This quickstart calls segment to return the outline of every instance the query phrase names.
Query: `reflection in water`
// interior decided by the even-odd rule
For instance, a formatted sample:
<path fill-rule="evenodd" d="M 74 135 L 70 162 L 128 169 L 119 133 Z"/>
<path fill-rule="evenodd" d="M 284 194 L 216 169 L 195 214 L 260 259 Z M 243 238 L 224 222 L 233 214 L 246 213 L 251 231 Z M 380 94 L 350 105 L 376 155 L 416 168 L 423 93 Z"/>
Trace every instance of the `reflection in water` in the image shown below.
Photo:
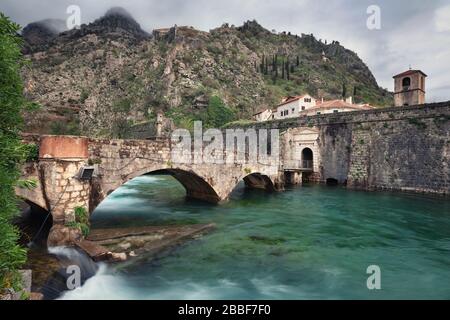
<path fill-rule="evenodd" d="M 84 286 L 64 295 L 65 299 L 335 299 L 450 298 L 450 214 L 450 203 L 448 199 L 389 193 L 373 193 L 350 191 L 340 187 L 310 186 L 294 188 L 281 193 L 268 194 L 260 190 L 250 191 L 240 188 L 235 191 L 231 200 L 223 205 L 213 205 L 186 201 L 184 189 L 172 177 L 158 176 L 144 176 L 133 180 L 112 194 L 93 214 L 92 228 L 119 227 L 163 224 L 216 223 L 218 229 L 198 240 L 185 244 L 158 258 L 119 269 L 102 267 L 95 277 L 87 280 Z M 374 264 L 380 266 L 382 274 L 382 291 L 369 291 L 366 286 L 367 267 Z"/>

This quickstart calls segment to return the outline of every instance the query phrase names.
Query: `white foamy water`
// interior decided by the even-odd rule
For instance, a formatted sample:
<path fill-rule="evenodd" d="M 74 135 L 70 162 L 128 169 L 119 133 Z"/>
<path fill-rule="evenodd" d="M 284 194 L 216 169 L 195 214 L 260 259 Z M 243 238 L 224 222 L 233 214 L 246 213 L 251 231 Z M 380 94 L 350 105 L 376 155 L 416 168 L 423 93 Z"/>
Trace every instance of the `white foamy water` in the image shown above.
<path fill-rule="evenodd" d="M 56 247 L 50 247 L 47 249 L 49 253 L 54 255 L 72 260 L 78 259 L 82 257 L 81 253 L 75 249 L 70 247 L 63 246 L 60 246 Z"/>
<path fill-rule="evenodd" d="M 67 292 L 59 299 L 64 300 L 111 300 L 130 299 L 130 292 L 127 292 L 126 288 L 126 284 L 122 278 L 110 272 L 107 266 L 103 264 L 101 264 L 96 275 L 86 281 L 83 286 Z"/>
<path fill-rule="evenodd" d="M 246 288 L 236 282 L 226 279 L 222 279 L 218 280 L 214 283 L 195 283 L 188 281 L 184 282 L 176 281 L 167 281 L 167 285 L 165 288 L 157 287 L 153 289 L 147 287 L 142 288 L 131 284 L 119 275 L 113 273 L 107 266 L 102 265 L 96 275 L 88 280 L 83 286 L 65 293 L 60 299 L 63 300 L 124 300 L 128 299 L 143 300 L 198 300 L 221 299 L 227 299 L 233 296 L 246 296 Z M 299 292 L 295 288 L 287 286 L 279 285 L 269 279 L 254 279 L 250 281 L 255 285 L 255 290 L 258 295 L 263 298 L 270 298 L 292 294 L 299 296 Z"/>

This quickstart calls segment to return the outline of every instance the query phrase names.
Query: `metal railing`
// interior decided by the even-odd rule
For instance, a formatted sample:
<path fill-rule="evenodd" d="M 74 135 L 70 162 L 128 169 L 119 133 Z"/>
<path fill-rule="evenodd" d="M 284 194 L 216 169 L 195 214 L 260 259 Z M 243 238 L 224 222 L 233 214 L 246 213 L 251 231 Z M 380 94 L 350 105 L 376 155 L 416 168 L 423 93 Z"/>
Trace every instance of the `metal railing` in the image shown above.
<path fill-rule="evenodd" d="M 286 170 L 313 170 L 313 160 L 289 160 L 284 162 L 283 167 Z"/>
<path fill-rule="evenodd" d="M 313 168 L 313 160 L 302 160 L 302 168 L 311 169 Z"/>

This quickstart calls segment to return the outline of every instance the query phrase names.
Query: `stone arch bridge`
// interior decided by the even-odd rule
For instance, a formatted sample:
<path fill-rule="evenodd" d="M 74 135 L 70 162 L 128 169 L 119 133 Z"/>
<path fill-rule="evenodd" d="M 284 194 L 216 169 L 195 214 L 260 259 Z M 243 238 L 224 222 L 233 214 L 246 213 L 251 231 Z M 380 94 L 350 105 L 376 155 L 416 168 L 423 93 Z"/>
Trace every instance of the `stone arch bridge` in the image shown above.
<path fill-rule="evenodd" d="M 81 235 L 66 227 L 67 223 L 75 220 L 75 208 L 82 207 L 91 212 L 111 193 L 126 182 L 138 176 L 153 173 L 164 173 L 172 176 L 181 183 L 186 190 L 186 197 L 216 203 L 226 200 L 240 181 L 244 181 L 248 187 L 274 191 L 283 189 L 283 180 L 279 173 L 279 163 L 263 164 L 250 162 L 242 164 L 174 163 L 171 158 L 172 144 L 170 139 L 132 140 L 91 139 L 85 137 L 24 135 L 24 141 L 39 145 L 39 161 L 25 163 L 22 172 L 22 178 L 37 180 L 37 187 L 31 190 L 18 188 L 15 193 L 29 204 L 39 207 L 52 214 L 53 226 L 49 236 L 49 244 L 56 245 L 70 243 Z M 84 169 L 93 169 L 93 178 L 86 180 L 80 179 L 80 171 Z"/>

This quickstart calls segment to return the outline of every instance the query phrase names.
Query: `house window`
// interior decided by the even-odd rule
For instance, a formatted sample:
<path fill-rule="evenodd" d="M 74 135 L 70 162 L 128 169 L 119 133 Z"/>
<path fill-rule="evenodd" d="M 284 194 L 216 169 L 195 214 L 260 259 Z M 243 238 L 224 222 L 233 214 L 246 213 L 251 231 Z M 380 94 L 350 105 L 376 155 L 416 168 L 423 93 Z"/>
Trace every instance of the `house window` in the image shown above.
<path fill-rule="evenodd" d="M 296 112 L 295 111 L 294 107 L 293 109 L 292 107 L 292 113 Z"/>
<path fill-rule="evenodd" d="M 311 98 L 304 98 L 304 102 L 309 103 L 311 102 Z"/>
<path fill-rule="evenodd" d="M 340 111 L 337 110 L 333 110 L 333 113 L 338 113 Z"/>
<path fill-rule="evenodd" d="M 302 106 L 301 109 L 302 111 L 306 109 L 305 106 Z"/>
<path fill-rule="evenodd" d="M 317 112 L 317 115 L 320 115 L 321 113 L 322 112 Z"/>

